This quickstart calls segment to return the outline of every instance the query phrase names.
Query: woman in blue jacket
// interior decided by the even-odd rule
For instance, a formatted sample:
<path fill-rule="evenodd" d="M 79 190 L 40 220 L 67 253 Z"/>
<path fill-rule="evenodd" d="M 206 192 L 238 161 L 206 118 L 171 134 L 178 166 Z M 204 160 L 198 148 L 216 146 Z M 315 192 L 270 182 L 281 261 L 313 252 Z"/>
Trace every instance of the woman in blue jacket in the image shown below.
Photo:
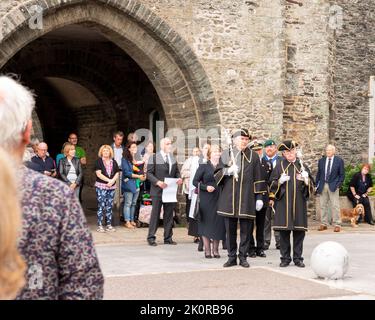
<path fill-rule="evenodd" d="M 139 179 L 144 182 L 146 178 L 144 175 L 135 174 L 132 166 L 136 163 L 135 158 L 136 153 L 137 155 L 137 144 L 134 142 L 130 142 L 125 146 L 122 162 L 122 185 L 121 187 L 124 198 L 124 207 L 123 212 L 125 223 L 125 227 L 133 230 L 136 226 L 134 219 L 136 206 L 139 194 L 139 188 L 137 185 L 136 180 Z"/>

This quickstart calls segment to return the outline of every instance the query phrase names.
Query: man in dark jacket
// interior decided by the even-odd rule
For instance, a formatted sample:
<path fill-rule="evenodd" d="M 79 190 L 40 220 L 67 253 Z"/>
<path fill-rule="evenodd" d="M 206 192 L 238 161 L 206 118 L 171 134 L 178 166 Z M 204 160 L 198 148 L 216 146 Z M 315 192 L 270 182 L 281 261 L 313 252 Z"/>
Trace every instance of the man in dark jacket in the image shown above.
<path fill-rule="evenodd" d="M 224 267 L 229 267 L 237 265 L 237 227 L 239 221 L 240 227 L 240 244 L 238 254 L 239 261 L 241 266 L 246 268 L 250 267 L 247 259 L 250 243 L 250 235 L 252 222 L 256 217 L 256 211 L 261 210 L 263 206 L 262 195 L 267 189 L 265 181 L 261 179 L 260 157 L 253 151 L 249 149 L 250 134 L 247 129 L 239 129 L 233 135 L 233 153 L 229 150 L 225 150 L 222 155 L 222 162 L 218 167 L 215 177 L 217 183 L 221 188 L 221 193 L 218 203 L 218 214 L 225 217 L 225 223 L 227 238 L 228 261 L 224 265 Z"/>
<path fill-rule="evenodd" d="M 263 198 L 263 208 L 256 213 L 255 225 L 254 224 L 254 219 L 250 231 L 250 239 L 249 258 L 263 257 L 267 257 L 264 251 L 264 229 L 266 213 L 269 203 L 268 190 L 262 194 Z M 260 171 L 261 169 L 261 179 L 268 182 L 268 173 L 270 169 L 270 162 L 265 161 L 262 157 L 263 155 L 263 144 L 256 140 L 255 140 L 250 143 L 250 149 L 256 152 L 260 158 L 261 164 Z M 255 243 L 253 233 L 254 227 L 256 226 L 256 246 Z"/>
<path fill-rule="evenodd" d="M 270 139 L 264 143 L 265 154 L 262 159 L 262 163 L 267 172 L 267 177 L 266 181 L 268 182 L 273 169 L 275 168 L 277 163 L 281 158 L 278 154 L 277 146 L 274 140 Z M 268 205 L 266 212 L 264 231 L 264 250 L 268 250 L 271 243 L 272 233 L 272 229 L 273 213 L 272 208 Z M 274 230 L 274 234 L 275 242 L 276 249 L 280 249 L 280 236 L 278 231 Z"/>
<path fill-rule="evenodd" d="M 287 267 L 291 261 L 291 251 L 290 236 L 293 232 L 293 260 L 295 265 L 299 267 L 305 267 L 302 256 L 305 233 L 307 230 L 307 202 L 310 196 L 313 192 L 313 179 L 308 168 L 296 157 L 296 148 L 298 145 L 292 140 L 287 140 L 279 145 L 278 150 L 283 152 L 284 159 L 278 161 L 270 176 L 270 203 L 273 207 L 275 212 L 274 230 L 280 231 L 280 248 L 281 260 L 280 267 Z"/>
<path fill-rule="evenodd" d="M 163 205 L 164 244 L 169 244 L 174 245 L 177 243 L 172 240 L 173 230 L 173 213 L 177 203 L 162 203 L 162 195 L 163 191 L 167 186 L 163 179 L 168 178 L 178 178 L 177 184 L 181 186 L 182 182 L 176 160 L 171 153 L 171 140 L 168 138 L 163 138 L 160 142 L 160 151 L 150 158 L 147 167 L 147 178 L 151 183 L 150 195 L 152 199 L 152 210 L 150 220 L 149 231 L 147 239 L 149 245 L 156 246 L 156 236 L 155 236 L 158 226 L 161 208 Z"/>
<path fill-rule="evenodd" d="M 318 170 L 316 178 L 317 192 L 320 196 L 321 222 L 319 229 L 319 231 L 327 230 L 329 222 L 328 215 L 328 209 L 332 214 L 332 219 L 335 226 L 334 228 L 334 232 L 340 232 L 341 228 L 341 224 L 339 200 L 339 190 L 344 180 L 345 176 L 344 160 L 335 154 L 336 150 L 333 145 L 328 145 L 326 148 L 326 155 L 319 160 L 318 165 Z"/>

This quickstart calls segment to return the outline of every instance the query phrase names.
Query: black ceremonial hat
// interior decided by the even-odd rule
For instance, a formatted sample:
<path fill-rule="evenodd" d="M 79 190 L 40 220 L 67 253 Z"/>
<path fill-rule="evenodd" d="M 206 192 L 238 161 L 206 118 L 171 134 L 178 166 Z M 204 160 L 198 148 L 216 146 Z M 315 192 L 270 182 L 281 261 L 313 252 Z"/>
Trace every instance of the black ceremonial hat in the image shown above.
<path fill-rule="evenodd" d="M 279 152 L 280 151 L 291 150 L 297 147 L 298 145 L 295 141 L 291 140 L 287 140 L 283 141 L 278 147 Z"/>
<path fill-rule="evenodd" d="M 245 129 L 243 128 L 238 130 L 237 130 L 233 133 L 232 138 L 234 138 L 240 136 L 249 137 L 247 138 L 251 139 L 251 136 L 248 130 L 249 129 Z"/>
<path fill-rule="evenodd" d="M 251 142 L 249 146 L 250 148 L 251 149 L 255 151 L 257 150 L 261 150 L 263 148 L 263 144 L 259 142 L 256 140 L 255 140 Z"/>

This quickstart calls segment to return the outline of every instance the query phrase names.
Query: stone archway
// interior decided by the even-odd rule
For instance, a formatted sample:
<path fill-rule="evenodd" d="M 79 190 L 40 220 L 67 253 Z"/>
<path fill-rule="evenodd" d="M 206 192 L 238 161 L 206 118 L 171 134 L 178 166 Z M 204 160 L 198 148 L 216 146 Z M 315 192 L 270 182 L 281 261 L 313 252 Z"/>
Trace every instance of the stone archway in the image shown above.
<path fill-rule="evenodd" d="M 69 25 L 83 23 L 90 23 L 93 28 L 126 52 L 139 65 L 153 85 L 162 103 L 166 121 L 169 128 L 175 127 L 183 129 L 208 127 L 220 124 L 220 118 L 213 92 L 207 76 L 197 58 L 186 42 L 164 21 L 157 16 L 138 1 L 126 0 L 120 2 L 116 1 L 92 0 L 69 0 L 58 2 L 51 0 L 40 1 L 28 1 L 21 6 L 15 8 L 3 17 L 4 30 L 0 53 L 0 67 L 4 66 L 15 54 L 29 43 L 52 31 Z M 43 30 L 30 29 L 27 22 L 30 17 L 27 7 L 35 4 L 44 6 Z"/>
<path fill-rule="evenodd" d="M 73 111 L 76 123 L 79 123 L 78 133 L 82 138 L 82 146 L 89 149 L 91 162 L 97 157 L 97 149 L 101 144 L 110 142 L 112 130 L 124 128 L 134 130 L 130 121 L 126 122 L 126 114 L 135 115 L 130 107 L 133 93 L 123 89 L 124 63 L 120 66 L 112 61 L 101 58 L 94 46 L 84 50 L 75 51 L 66 43 L 77 38 L 73 31 L 84 27 L 91 34 L 103 38 L 113 51 L 128 57 L 123 57 L 128 63 L 131 59 L 141 72 L 136 71 L 136 80 L 142 83 L 149 82 L 152 89 L 147 91 L 148 105 L 137 104 L 138 112 L 145 115 L 146 126 L 137 128 L 148 128 L 152 104 L 165 122 L 167 129 L 178 128 L 182 130 L 217 127 L 221 122 L 216 100 L 207 75 L 194 53 L 185 40 L 164 21 L 137 0 L 110 1 L 106 0 L 66 0 L 62 1 L 48 0 L 22 1 L 22 5 L 16 6 L 0 19 L 3 27 L 0 36 L 0 72 L 13 72 L 21 74 L 27 85 L 32 84 L 38 87 L 40 92 L 47 92 L 51 87 L 48 79 L 53 78 L 61 83 L 75 82 L 77 86 L 83 86 L 98 99 L 98 103 L 84 108 L 70 109 L 53 96 L 62 93 L 55 89 L 42 103 L 44 110 L 54 101 L 56 107 L 62 107 L 60 115 L 52 121 L 57 122 L 66 114 Z M 33 5 L 40 5 L 44 7 L 42 29 L 30 29 L 28 23 L 31 16 L 28 10 Z M 97 117 L 93 120 L 89 113 L 94 112 L 104 115 L 109 110 L 113 110 L 116 115 L 100 134 L 96 129 L 101 118 Z M 70 35 L 58 47 L 58 41 L 51 40 L 49 36 L 59 34 L 65 36 Z M 88 163 L 86 183 L 92 186 L 92 163 Z M 40 41 L 44 43 L 41 51 L 37 45 Z M 42 120 L 38 128 L 40 133 L 43 128 Z M 119 127 L 119 122 L 127 124 Z M 49 139 L 46 133 L 43 139 Z M 61 145 L 61 140 L 55 144 Z"/>

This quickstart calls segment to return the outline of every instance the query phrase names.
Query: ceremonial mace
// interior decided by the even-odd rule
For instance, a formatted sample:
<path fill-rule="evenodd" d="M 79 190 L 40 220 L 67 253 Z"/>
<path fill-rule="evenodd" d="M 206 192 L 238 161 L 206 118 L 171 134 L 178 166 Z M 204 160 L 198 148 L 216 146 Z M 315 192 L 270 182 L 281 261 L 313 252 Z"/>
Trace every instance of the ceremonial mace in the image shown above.
<path fill-rule="evenodd" d="M 224 131 L 226 135 L 226 139 L 229 149 L 229 153 L 231 158 L 232 164 L 232 165 L 236 164 L 236 161 L 233 150 L 233 143 L 232 138 L 230 134 L 229 129 L 224 129 Z M 237 183 L 238 181 L 238 171 L 234 172 L 234 177 Z"/>
<path fill-rule="evenodd" d="M 303 150 L 299 149 L 297 151 L 297 157 L 299 158 L 301 166 L 301 172 L 305 172 L 306 170 L 303 164 L 303 159 L 302 161 L 303 156 L 302 151 Z M 304 181 L 306 185 L 309 185 L 309 178 L 307 177 L 308 178 L 304 178 Z"/>

